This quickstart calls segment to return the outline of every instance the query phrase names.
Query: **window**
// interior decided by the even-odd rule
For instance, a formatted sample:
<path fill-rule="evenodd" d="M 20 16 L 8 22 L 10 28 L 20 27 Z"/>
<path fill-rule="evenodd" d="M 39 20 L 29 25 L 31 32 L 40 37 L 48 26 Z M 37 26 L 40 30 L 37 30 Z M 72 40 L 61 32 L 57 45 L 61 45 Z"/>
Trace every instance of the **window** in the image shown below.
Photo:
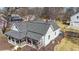
<path fill-rule="evenodd" d="M 11 40 L 14 42 L 14 39 Z"/>
<path fill-rule="evenodd" d="M 75 23 L 79 23 L 78 21 L 73 22 Z"/>
<path fill-rule="evenodd" d="M 77 19 L 79 19 L 79 16 L 77 16 Z"/>
<path fill-rule="evenodd" d="M 56 36 L 56 31 L 55 34 Z"/>
<path fill-rule="evenodd" d="M 48 35 L 48 39 L 50 39 L 50 35 Z"/>

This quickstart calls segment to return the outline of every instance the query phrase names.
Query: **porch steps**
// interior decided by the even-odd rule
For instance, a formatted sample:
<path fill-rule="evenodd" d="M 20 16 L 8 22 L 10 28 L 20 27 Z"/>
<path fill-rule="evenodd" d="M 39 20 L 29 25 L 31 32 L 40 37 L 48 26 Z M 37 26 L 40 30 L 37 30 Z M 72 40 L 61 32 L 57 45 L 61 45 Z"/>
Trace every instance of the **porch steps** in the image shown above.
<path fill-rule="evenodd" d="M 17 50 L 19 47 L 20 46 L 16 46 L 11 50 L 13 51 Z"/>

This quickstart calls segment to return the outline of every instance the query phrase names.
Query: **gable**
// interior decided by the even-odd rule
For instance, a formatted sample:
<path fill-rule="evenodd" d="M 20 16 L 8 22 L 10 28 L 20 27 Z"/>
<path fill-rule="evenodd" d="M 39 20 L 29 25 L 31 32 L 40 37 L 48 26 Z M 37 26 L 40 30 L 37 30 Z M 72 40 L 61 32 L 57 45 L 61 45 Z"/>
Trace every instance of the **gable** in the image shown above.
<path fill-rule="evenodd" d="M 14 23 L 11 28 L 11 30 L 13 30 L 18 31 L 18 30 L 15 25 Z"/>
<path fill-rule="evenodd" d="M 44 37 L 45 37 L 44 41 L 45 39 L 45 46 L 49 44 L 51 41 L 55 40 L 56 36 L 57 38 L 60 33 L 60 28 L 54 31 L 53 31 L 51 27 L 50 26 L 47 32 Z"/>
<path fill-rule="evenodd" d="M 49 35 L 50 33 L 54 33 L 56 31 L 53 31 L 51 26 L 50 26 L 45 35 Z"/>
<path fill-rule="evenodd" d="M 27 22 L 12 22 L 14 27 L 20 32 L 24 33 L 25 35 L 27 31 Z"/>
<path fill-rule="evenodd" d="M 48 45 L 49 43 L 53 38 L 51 39 L 52 36 L 54 32 L 53 32 L 51 27 L 50 26 L 47 32 L 44 37 L 46 37 L 44 39 L 45 41 L 44 42 L 46 47 L 47 43 Z M 50 39 L 49 37 L 50 35 Z"/>

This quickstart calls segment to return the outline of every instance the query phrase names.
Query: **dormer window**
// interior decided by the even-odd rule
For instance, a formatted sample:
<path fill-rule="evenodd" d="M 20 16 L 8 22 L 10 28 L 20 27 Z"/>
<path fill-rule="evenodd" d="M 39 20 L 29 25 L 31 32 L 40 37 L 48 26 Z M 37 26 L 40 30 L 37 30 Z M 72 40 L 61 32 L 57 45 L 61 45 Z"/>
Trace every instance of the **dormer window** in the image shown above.
<path fill-rule="evenodd" d="M 79 16 L 77 16 L 77 19 L 79 19 Z"/>

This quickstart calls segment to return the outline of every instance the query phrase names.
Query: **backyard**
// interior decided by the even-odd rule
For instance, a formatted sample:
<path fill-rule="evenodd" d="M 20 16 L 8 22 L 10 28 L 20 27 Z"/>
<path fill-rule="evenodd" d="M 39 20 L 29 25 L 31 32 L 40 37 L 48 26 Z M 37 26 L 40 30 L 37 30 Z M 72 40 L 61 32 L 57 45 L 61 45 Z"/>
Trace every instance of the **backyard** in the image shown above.
<path fill-rule="evenodd" d="M 65 36 L 61 41 L 61 43 L 57 44 L 54 49 L 56 51 L 79 51 L 79 38 L 73 37 L 67 37 Z M 57 23 L 63 32 L 65 32 L 65 31 L 67 27 L 67 25 L 62 24 L 62 23 L 57 21 Z"/>
<path fill-rule="evenodd" d="M 63 38 L 60 44 L 56 45 L 54 49 L 56 51 L 79 51 L 79 38 L 77 39 L 67 38 Z"/>

